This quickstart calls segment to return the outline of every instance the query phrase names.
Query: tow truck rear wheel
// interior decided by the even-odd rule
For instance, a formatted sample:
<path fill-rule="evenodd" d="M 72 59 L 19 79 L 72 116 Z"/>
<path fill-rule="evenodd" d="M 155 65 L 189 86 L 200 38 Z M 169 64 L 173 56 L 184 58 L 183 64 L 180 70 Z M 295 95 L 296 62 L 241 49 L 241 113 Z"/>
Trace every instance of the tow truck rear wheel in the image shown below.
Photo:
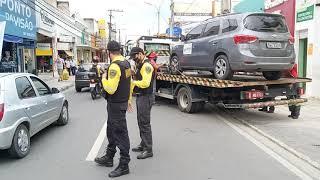
<path fill-rule="evenodd" d="M 178 91 L 177 100 L 178 105 L 179 109 L 183 112 L 190 113 L 196 113 L 202 110 L 204 106 L 205 103 L 203 102 L 192 102 L 192 98 L 191 91 L 188 89 L 184 87 L 183 87 Z"/>
<path fill-rule="evenodd" d="M 180 70 L 179 61 L 177 56 L 172 56 L 170 60 L 170 65 L 169 69 L 171 74 L 175 75 L 179 74 Z"/>

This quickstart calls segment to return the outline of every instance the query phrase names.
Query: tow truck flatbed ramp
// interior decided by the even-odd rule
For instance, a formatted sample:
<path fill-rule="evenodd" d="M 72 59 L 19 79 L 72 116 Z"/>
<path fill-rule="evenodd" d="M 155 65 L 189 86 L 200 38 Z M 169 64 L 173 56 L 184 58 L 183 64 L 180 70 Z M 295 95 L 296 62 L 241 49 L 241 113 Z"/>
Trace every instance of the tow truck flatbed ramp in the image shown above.
<path fill-rule="evenodd" d="M 208 87 L 219 88 L 233 88 L 242 87 L 259 86 L 272 85 L 283 84 L 287 84 L 304 83 L 311 82 L 312 80 L 308 78 L 282 78 L 278 80 L 266 80 L 262 77 L 256 76 L 235 76 L 233 79 L 235 80 L 220 80 L 212 78 L 209 77 L 211 76 L 205 75 L 174 75 L 163 73 L 159 73 L 157 76 L 157 80 L 173 82 L 180 83 L 190 84 L 195 85 Z"/>

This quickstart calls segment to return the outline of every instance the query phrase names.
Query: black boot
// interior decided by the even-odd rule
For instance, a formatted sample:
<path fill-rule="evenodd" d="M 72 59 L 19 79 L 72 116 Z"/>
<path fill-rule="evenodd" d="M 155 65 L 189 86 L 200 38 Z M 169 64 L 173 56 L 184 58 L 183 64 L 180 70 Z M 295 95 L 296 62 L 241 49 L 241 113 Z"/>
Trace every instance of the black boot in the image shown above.
<path fill-rule="evenodd" d="M 101 157 L 96 157 L 94 161 L 99 164 L 107 167 L 113 167 L 113 158 L 110 157 L 112 156 L 105 155 Z"/>
<path fill-rule="evenodd" d="M 128 163 L 122 163 L 120 162 L 117 168 L 111 172 L 109 173 L 109 177 L 112 178 L 122 176 L 128 174 L 129 174 L 129 168 Z"/>
<path fill-rule="evenodd" d="M 138 147 L 132 148 L 133 153 L 134 152 L 143 152 L 143 147 L 140 145 L 136 146 Z"/>
<path fill-rule="evenodd" d="M 143 151 L 139 156 L 138 154 L 137 159 L 144 159 L 148 158 L 153 157 L 153 152 L 151 151 Z"/>

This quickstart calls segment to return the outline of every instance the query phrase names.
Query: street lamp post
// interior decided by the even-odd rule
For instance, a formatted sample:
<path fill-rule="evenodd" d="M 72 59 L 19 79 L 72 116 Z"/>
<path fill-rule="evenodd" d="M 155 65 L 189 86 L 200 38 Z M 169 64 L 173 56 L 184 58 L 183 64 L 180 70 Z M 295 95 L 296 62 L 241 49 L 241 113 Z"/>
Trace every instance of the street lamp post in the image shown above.
<path fill-rule="evenodd" d="M 153 4 L 148 2 L 143 2 L 146 4 L 154 7 L 157 11 L 158 25 L 158 33 L 157 33 L 159 36 L 160 32 L 160 6 L 157 6 Z"/>

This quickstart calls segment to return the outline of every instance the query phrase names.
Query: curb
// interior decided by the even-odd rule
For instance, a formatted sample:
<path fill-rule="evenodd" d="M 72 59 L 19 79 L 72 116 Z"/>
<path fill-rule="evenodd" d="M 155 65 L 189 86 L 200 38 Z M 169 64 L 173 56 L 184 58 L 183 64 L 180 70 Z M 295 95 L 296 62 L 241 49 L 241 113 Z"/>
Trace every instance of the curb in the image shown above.
<path fill-rule="evenodd" d="M 320 170 L 320 165 L 318 162 L 314 161 L 309 157 L 301 153 L 290 147 L 284 143 L 268 134 L 264 132 L 258 128 L 250 124 L 246 121 L 238 118 L 231 115 L 232 117 L 245 125 L 258 133 L 264 137 L 268 139 L 282 148 L 291 153 L 298 158 L 306 162 L 315 168 L 319 170 Z"/>

